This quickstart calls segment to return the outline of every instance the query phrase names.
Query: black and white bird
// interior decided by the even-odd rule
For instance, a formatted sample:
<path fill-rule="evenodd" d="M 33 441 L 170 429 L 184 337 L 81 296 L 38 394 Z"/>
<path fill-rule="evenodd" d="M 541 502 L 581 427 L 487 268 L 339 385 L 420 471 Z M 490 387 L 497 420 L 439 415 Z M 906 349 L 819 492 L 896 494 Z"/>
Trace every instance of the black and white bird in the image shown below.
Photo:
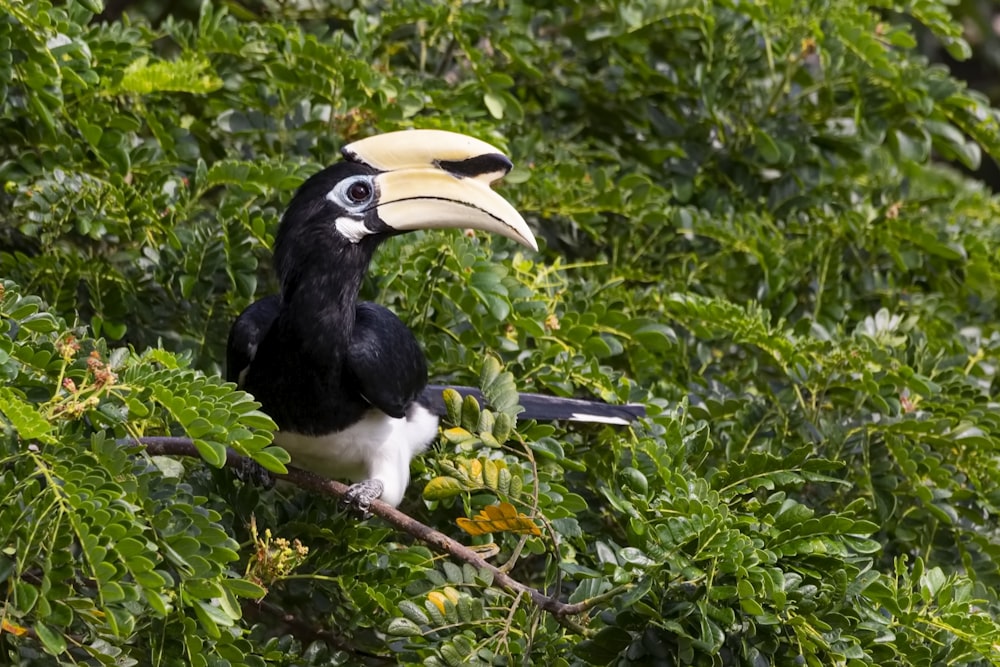
<path fill-rule="evenodd" d="M 280 283 L 280 293 L 255 302 L 238 317 L 230 332 L 227 353 L 227 378 L 254 395 L 280 428 L 274 441 L 290 453 L 293 465 L 332 478 L 352 480 L 346 500 L 364 511 L 375 498 L 398 506 L 408 483 L 410 460 L 435 440 L 443 407 L 439 387 L 427 388 L 427 360 L 411 331 L 388 308 L 358 299 L 361 283 L 379 243 L 391 236 L 416 229 L 469 228 L 501 234 L 537 251 L 536 239 L 520 214 L 489 186 L 512 168 L 510 160 L 490 144 L 464 135 L 436 130 L 411 130 L 374 136 L 344 146 L 343 160 L 313 175 L 298 189 L 280 223 L 274 247 L 274 264 Z M 523 418 L 628 423 L 642 414 L 642 406 L 614 406 L 596 402 L 522 394 Z"/>

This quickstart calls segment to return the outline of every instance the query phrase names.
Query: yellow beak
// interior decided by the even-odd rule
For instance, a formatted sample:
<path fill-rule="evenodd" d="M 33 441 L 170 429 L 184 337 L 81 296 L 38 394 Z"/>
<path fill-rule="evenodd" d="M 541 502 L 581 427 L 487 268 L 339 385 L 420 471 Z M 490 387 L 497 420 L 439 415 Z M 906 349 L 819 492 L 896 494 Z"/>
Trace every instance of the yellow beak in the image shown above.
<path fill-rule="evenodd" d="M 465 135 L 437 130 L 408 130 L 378 135 L 349 144 L 341 150 L 347 159 L 367 165 L 381 172 L 375 178 L 378 194 L 376 206 L 380 220 L 397 231 L 445 228 L 471 228 L 499 234 L 512 239 L 533 250 L 538 250 L 535 238 L 523 218 L 512 205 L 490 188 L 490 184 L 507 174 L 513 165 L 499 150 L 487 143 Z"/>

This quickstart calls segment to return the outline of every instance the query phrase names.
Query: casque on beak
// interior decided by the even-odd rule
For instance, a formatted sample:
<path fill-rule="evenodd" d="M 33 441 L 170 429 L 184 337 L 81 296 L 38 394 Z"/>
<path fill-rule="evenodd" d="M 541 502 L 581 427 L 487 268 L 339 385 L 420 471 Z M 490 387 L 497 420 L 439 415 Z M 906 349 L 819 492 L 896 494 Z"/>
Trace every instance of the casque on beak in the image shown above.
<path fill-rule="evenodd" d="M 490 188 L 490 184 L 506 175 L 512 167 L 510 160 L 490 144 L 465 135 L 439 130 L 407 130 L 378 135 L 349 144 L 341 150 L 345 158 L 377 169 L 375 183 L 378 193 L 375 206 L 379 217 L 386 225 L 400 232 L 421 229 L 454 228 L 472 228 L 502 235 L 537 251 L 535 238 L 523 218 L 512 205 Z"/>

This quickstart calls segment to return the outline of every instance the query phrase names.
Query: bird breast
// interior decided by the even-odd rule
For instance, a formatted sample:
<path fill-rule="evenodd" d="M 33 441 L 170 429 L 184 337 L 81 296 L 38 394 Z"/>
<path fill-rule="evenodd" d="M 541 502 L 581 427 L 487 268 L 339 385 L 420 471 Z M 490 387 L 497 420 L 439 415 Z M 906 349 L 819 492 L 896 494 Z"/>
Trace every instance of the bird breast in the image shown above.
<path fill-rule="evenodd" d="M 438 417 L 415 402 L 409 408 L 404 418 L 394 418 L 375 408 L 368 410 L 361 420 L 342 430 L 319 435 L 308 435 L 291 431 L 280 431 L 275 434 L 275 443 L 287 450 L 292 458 L 291 465 L 326 477 L 356 481 L 378 478 L 384 485 L 382 500 L 396 506 L 400 502 L 409 479 L 409 464 L 411 459 L 426 448 L 437 437 Z"/>

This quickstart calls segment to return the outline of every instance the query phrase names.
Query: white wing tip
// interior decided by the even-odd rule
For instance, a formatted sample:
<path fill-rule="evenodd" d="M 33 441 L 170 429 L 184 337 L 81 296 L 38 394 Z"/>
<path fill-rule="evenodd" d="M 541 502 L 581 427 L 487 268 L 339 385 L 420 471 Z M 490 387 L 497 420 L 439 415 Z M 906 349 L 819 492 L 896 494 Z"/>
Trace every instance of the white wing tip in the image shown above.
<path fill-rule="evenodd" d="M 616 425 L 629 425 L 631 422 L 625 418 L 590 414 L 588 413 L 573 413 L 572 418 L 574 421 L 609 424 Z"/>

